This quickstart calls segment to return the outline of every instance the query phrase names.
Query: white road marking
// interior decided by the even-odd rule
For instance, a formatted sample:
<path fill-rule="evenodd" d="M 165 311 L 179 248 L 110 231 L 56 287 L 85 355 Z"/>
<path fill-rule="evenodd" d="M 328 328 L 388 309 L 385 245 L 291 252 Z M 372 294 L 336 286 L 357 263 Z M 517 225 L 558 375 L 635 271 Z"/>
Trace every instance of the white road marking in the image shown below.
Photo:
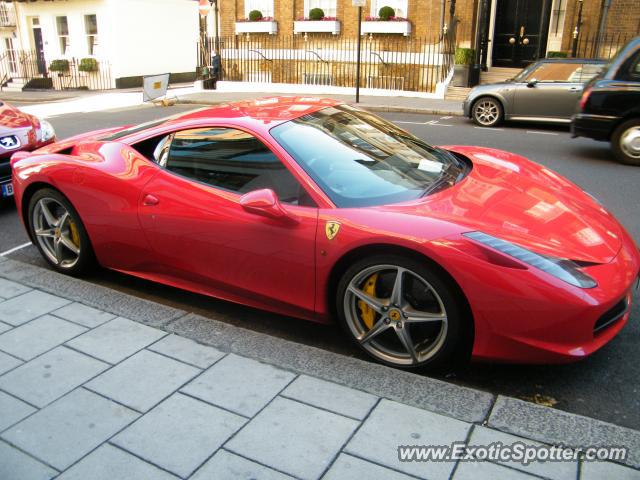
<path fill-rule="evenodd" d="M 426 126 L 441 126 L 450 127 L 455 125 L 449 124 L 441 124 L 436 120 L 431 120 L 433 121 L 425 122 L 420 122 L 398 121 L 394 121 L 394 123 L 401 124 L 408 124 Z"/>
<path fill-rule="evenodd" d="M 33 244 L 29 242 L 27 243 L 26 243 L 10 249 L 1 253 L 0 252 L 0 257 L 6 256 L 10 254 L 25 248 Z"/>
<path fill-rule="evenodd" d="M 490 131 L 504 131 L 504 129 L 500 128 L 483 127 L 477 126 L 475 126 L 472 128 L 479 129 Z"/>
<path fill-rule="evenodd" d="M 526 133 L 549 135 L 559 135 L 559 134 L 554 132 L 536 131 L 531 131 L 527 130 Z"/>
<path fill-rule="evenodd" d="M 446 120 L 452 118 L 452 116 L 445 116 L 441 117 L 441 119 Z"/>

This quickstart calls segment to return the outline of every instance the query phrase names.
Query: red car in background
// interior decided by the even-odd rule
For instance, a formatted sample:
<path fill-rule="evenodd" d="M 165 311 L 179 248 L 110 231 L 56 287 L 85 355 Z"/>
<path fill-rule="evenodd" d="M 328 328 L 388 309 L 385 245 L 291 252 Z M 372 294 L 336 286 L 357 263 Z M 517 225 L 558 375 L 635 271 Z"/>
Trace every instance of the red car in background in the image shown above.
<path fill-rule="evenodd" d="M 95 132 L 68 139 L 31 153 L 16 153 L 12 161 L 17 207 L 33 242 L 54 269 L 78 276 L 96 261 L 105 267 L 199 293 L 318 322 L 338 321 L 355 344 L 380 362 L 403 368 L 446 366 L 468 358 L 535 363 L 567 362 L 585 357 L 609 342 L 627 322 L 640 266 L 639 249 L 620 223 L 589 194 L 550 170 L 515 154 L 488 148 L 462 146 L 434 147 L 375 115 L 332 100 L 302 97 L 265 99 L 217 106 L 138 126 Z"/>
<path fill-rule="evenodd" d="M 13 191 L 11 180 L 11 170 L 9 162 L 11 155 L 18 151 L 30 151 L 46 145 L 55 141 L 55 132 L 50 123 L 28 114 L 0 100 L 0 198 L 13 196 Z"/>

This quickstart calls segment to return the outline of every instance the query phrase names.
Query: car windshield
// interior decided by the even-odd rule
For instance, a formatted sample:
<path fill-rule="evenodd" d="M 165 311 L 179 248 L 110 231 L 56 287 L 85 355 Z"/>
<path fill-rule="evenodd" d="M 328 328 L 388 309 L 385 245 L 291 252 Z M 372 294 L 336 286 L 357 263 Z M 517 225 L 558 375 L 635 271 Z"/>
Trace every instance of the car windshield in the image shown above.
<path fill-rule="evenodd" d="M 271 134 L 276 140 L 316 182 L 337 206 L 342 208 L 372 206 L 413 200 L 454 184 L 467 170 L 467 165 L 448 152 L 428 145 L 417 138 L 392 124 L 374 115 L 344 105 L 326 108 L 279 125 L 271 130 Z"/>

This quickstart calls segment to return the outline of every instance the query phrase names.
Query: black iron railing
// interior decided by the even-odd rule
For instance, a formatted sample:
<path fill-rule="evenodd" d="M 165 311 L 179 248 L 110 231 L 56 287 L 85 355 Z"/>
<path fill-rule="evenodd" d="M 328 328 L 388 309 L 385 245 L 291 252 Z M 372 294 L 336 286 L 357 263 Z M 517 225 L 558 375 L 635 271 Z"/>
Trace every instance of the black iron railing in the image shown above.
<path fill-rule="evenodd" d="M 633 36 L 619 33 L 600 34 L 587 32 L 579 33 L 572 43 L 571 48 L 571 56 L 577 58 L 605 59 L 606 60 L 613 58 L 616 54 Z"/>
<path fill-rule="evenodd" d="M 218 50 L 222 61 L 222 70 L 220 78 L 225 80 L 261 83 L 275 83 L 355 87 L 356 75 L 357 39 L 317 37 L 298 35 L 285 37 L 262 35 L 208 38 L 198 44 L 199 72 L 208 75 L 210 70 L 203 68 L 211 65 L 211 57 L 214 50 Z M 437 84 L 445 80 L 453 67 L 455 32 L 451 30 L 446 34 L 429 38 L 412 37 L 389 38 L 389 36 L 364 37 L 362 44 L 360 87 L 399 91 L 433 92 Z"/>
<path fill-rule="evenodd" d="M 0 78 L 4 79 L 3 84 L 13 80 L 18 81 L 27 88 L 51 88 L 56 90 L 77 89 L 101 90 L 114 88 L 111 72 L 110 62 L 90 58 L 82 59 L 78 58 L 60 59 L 47 61 L 42 54 L 35 51 L 10 50 L 3 53 L 0 57 Z"/>

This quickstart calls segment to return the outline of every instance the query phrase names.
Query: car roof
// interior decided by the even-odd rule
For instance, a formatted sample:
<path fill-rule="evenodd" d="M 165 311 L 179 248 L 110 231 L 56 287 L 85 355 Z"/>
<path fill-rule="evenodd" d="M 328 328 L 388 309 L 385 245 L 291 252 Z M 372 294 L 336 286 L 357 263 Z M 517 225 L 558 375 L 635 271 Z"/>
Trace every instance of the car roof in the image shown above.
<path fill-rule="evenodd" d="M 546 58 L 538 60 L 538 63 L 583 63 L 602 64 L 606 64 L 607 60 L 600 59 L 580 58 Z"/>
<path fill-rule="evenodd" d="M 226 119 L 230 120 L 249 119 L 258 120 L 269 123 L 282 123 L 317 111 L 321 109 L 341 104 L 342 102 L 327 98 L 307 96 L 274 96 L 270 97 L 220 104 L 210 108 L 206 108 L 174 117 L 175 121 L 214 119 Z"/>

